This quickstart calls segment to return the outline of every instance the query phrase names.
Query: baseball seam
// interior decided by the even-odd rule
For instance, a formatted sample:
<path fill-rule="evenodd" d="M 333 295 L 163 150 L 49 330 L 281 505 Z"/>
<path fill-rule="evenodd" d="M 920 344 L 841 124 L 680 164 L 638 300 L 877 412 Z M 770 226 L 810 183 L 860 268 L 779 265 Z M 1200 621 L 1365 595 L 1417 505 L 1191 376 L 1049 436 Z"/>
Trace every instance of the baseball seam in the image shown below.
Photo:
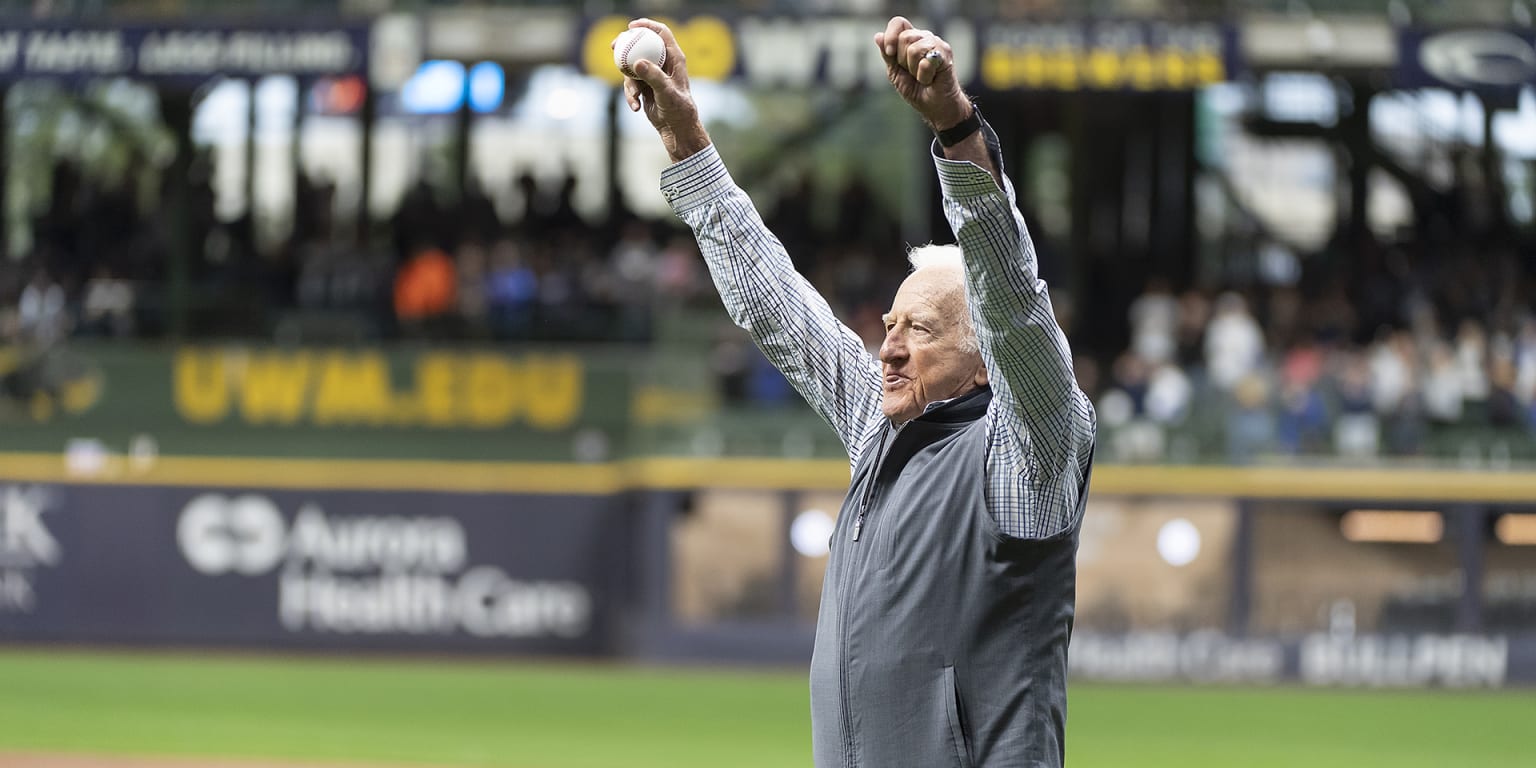
<path fill-rule="evenodd" d="M 636 74 L 630 65 L 629 57 L 633 48 L 637 43 L 642 34 L 636 33 L 630 35 L 629 40 L 625 46 L 621 59 L 621 70 L 628 76 L 634 77 Z"/>
<path fill-rule="evenodd" d="M 621 54 L 620 63 L 620 70 L 626 75 L 638 79 L 638 75 L 633 69 L 629 60 L 632 50 L 638 43 L 643 34 L 637 30 L 635 34 L 631 34 L 628 41 L 625 45 Z M 664 64 L 665 58 L 665 51 L 664 48 L 658 66 Z"/>

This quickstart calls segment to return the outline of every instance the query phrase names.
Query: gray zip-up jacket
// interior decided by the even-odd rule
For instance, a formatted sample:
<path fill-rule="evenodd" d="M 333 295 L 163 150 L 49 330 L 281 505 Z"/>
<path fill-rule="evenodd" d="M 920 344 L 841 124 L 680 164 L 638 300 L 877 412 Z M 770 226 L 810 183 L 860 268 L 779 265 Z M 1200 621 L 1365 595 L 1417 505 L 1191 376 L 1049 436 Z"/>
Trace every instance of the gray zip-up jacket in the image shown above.
<path fill-rule="evenodd" d="M 820 768 L 1061 766 L 1064 761 L 1067 653 L 1073 619 L 1077 527 L 1040 540 L 1004 537 L 986 507 L 982 466 L 986 442 L 983 416 L 993 396 L 987 388 L 945 404 L 882 436 L 881 448 L 861 460 L 838 520 L 824 584 L 810 677 L 815 764 Z"/>
<path fill-rule="evenodd" d="M 663 171 L 662 192 L 675 211 L 693 230 L 728 312 L 847 445 L 855 478 L 834 539 L 823 595 L 811 680 L 814 752 L 818 768 L 1059 765 L 1062 761 L 1066 652 L 1073 606 L 1075 550 L 1092 459 L 1094 428 L 1093 408 L 1075 382 L 1066 338 L 1055 322 L 1045 283 L 1037 277 L 1035 253 L 1006 176 L 1001 191 L 990 173 L 971 163 L 935 158 L 948 218 L 965 255 L 967 299 L 992 387 L 943 405 L 895 431 L 880 411 L 882 379 L 879 363 L 795 267 L 711 146 Z M 1001 168 L 995 133 L 983 125 L 994 163 Z M 862 510 L 865 529 L 854 543 L 851 527 Z"/>

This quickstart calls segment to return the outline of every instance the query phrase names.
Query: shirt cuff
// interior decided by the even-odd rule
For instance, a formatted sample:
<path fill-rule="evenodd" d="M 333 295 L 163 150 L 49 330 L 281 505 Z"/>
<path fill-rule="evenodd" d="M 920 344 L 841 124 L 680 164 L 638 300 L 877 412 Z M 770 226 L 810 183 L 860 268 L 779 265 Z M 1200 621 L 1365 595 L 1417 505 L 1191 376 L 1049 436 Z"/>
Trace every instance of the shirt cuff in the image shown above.
<path fill-rule="evenodd" d="M 680 216 L 684 213 L 701 206 L 726 194 L 736 186 L 714 145 L 710 144 L 705 148 L 663 170 L 660 184 L 661 192 L 675 213 Z"/>
<path fill-rule="evenodd" d="M 962 200 L 973 199 L 993 194 L 999 191 L 996 180 L 990 173 L 973 162 L 961 160 L 950 160 L 944 156 L 942 145 L 934 138 L 930 147 L 937 170 L 943 195 L 949 199 Z M 989 124 L 984 119 L 980 129 L 986 143 L 989 155 L 1001 174 L 1002 164 L 999 139 Z"/>

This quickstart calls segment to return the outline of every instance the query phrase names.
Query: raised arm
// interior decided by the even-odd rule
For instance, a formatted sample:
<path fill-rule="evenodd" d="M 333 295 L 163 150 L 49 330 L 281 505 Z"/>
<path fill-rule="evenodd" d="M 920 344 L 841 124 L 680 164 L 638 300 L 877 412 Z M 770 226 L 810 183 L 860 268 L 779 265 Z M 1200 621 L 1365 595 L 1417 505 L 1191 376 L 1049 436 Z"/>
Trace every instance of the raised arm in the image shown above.
<path fill-rule="evenodd" d="M 839 321 L 823 297 L 796 271 L 781 242 L 766 227 L 747 194 L 734 183 L 707 135 L 688 90 L 686 60 L 668 27 L 643 18 L 630 23 L 658 31 L 667 46 L 666 64 L 661 69 L 641 61 L 635 68 L 642 79 L 626 81 L 626 98 L 632 110 L 643 110 L 657 130 L 674 164 L 662 173 L 662 192 L 679 217 L 692 228 L 715 284 L 733 321 L 750 334 L 756 344 L 814 409 L 833 427 L 856 464 L 866 429 L 879 413 L 881 390 L 879 367 L 856 334 Z"/>
<path fill-rule="evenodd" d="M 937 137 L 933 145 L 946 213 L 964 255 L 967 299 L 993 393 L 991 451 L 988 461 L 990 503 L 1006 531 L 1019 535 L 1048 536 L 1070 526 L 1091 456 L 1094 430 L 1093 408 L 1076 383 L 1066 337 L 1055 321 L 1045 282 L 1038 277 L 1036 254 L 1002 165 L 997 138 L 963 92 L 953 70 L 953 52 L 945 41 L 897 16 L 875 38 L 895 90 L 926 121 Z"/>
<path fill-rule="evenodd" d="M 973 138 L 988 156 L 987 165 L 953 157 L 948 150 L 936 159 L 946 215 L 964 254 L 967 298 L 994 393 L 994 430 L 1033 464 L 1039 480 L 1079 481 L 1092 445 L 1094 427 L 1091 403 L 1076 384 L 1069 345 L 1055 318 L 1045 282 L 1038 275 L 1036 253 L 1007 178 L 1002 175 L 996 136 L 984 122 Z"/>

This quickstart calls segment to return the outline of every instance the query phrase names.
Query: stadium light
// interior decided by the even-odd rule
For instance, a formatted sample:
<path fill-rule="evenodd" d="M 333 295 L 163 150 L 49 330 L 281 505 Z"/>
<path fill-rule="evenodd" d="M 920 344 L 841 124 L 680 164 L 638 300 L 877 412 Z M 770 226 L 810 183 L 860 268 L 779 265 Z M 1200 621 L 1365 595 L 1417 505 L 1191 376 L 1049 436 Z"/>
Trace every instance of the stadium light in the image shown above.
<path fill-rule="evenodd" d="M 496 111 L 502 104 L 505 92 L 505 76 L 503 68 L 495 62 L 486 61 L 475 64 L 469 71 L 469 99 L 471 108 L 477 113 L 487 113 Z"/>
<path fill-rule="evenodd" d="M 1536 514 L 1517 514 L 1511 513 L 1501 515 L 1495 525 L 1495 534 L 1498 541 L 1504 545 L 1519 546 L 1536 545 Z"/>
<path fill-rule="evenodd" d="M 400 93 L 400 104 L 405 111 L 415 114 L 437 114 L 450 113 L 458 110 L 465 97 L 465 68 L 461 62 L 447 60 L 431 60 L 423 63 L 417 71 L 403 86 Z"/>
<path fill-rule="evenodd" d="M 1176 567 L 1182 567 L 1194 561 L 1200 552 L 1201 544 L 1201 536 L 1195 525 L 1185 518 L 1176 518 L 1165 523 L 1159 530 L 1156 544 L 1159 554 L 1165 562 Z"/>
<path fill-rule="evenodd" d="M 799 554 L 806 557 L 820 557 L 829 554 L 830 538 L 835 528 L 835 520 L 824 511 L 817 509 L 809 509 L 797 514 L 791 525 L 790 535 L 792 545 Z"/>
<path fill-rule="evenodd" d="M 1442 539 L 1444 524 L 1440 512 L 1429 511 L 1356 509 L 1346 512 L 1340 522 L 1340 530 L 1346 540 L 1361 543 L 1436 543 Z"/>

